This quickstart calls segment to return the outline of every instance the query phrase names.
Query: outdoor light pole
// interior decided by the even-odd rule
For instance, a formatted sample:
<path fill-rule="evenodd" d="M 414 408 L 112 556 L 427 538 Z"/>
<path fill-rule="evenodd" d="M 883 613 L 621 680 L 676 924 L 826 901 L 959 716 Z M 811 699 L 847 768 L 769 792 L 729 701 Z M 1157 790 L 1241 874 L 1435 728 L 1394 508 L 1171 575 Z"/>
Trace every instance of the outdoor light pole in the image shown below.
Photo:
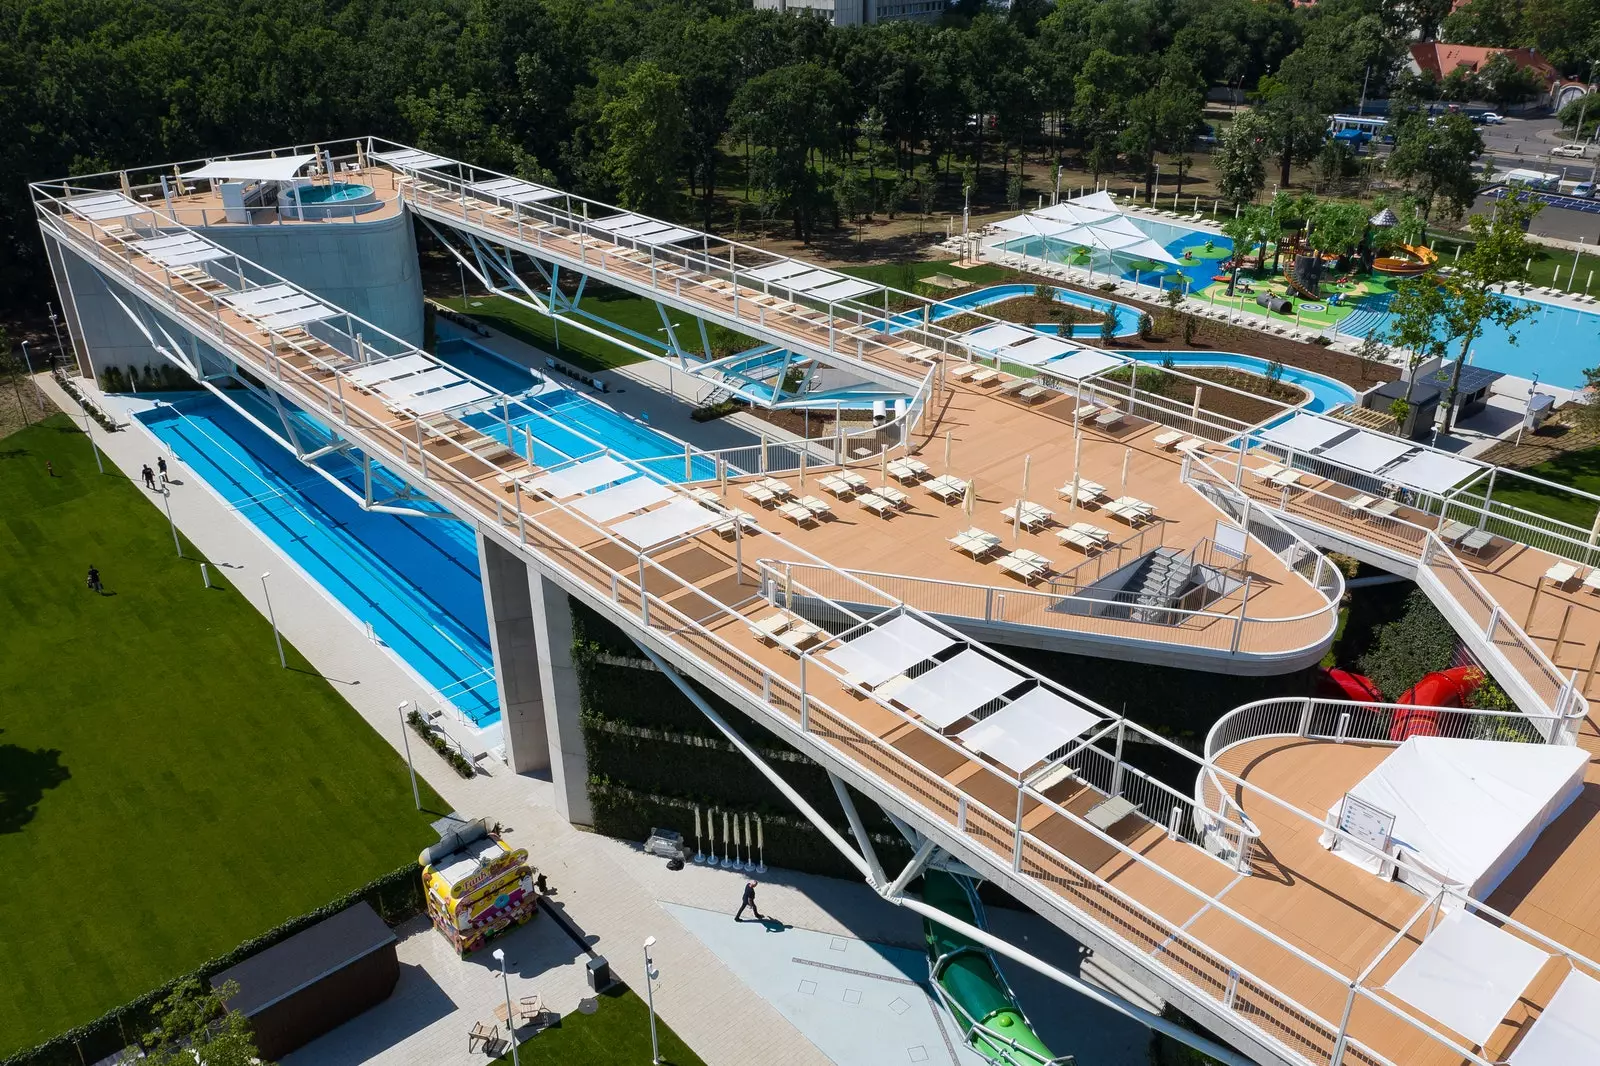
<path fill-rule="evenodd" d="M 286 658 L 270 600 L 270 595 L 267 584 L 267 580 L 271 575 L 271 571 L 266 571 L 261 574 L 261 581 L 265 600 L 269 616 L 269 620 L 272 626 L 276 645 L 280 660 L 280 666 L 285 669 L 287 668 Z"/>
<path fill-rule="evenodd" d="M 86 435 L 89 439 L 95 456 L 98 471 L 102 474 L 105 472 L 101 455 L 91 429 L 91 419 L 86 407 L 80 408 L 84 422 Z"/>
<path fill-rule="evenodd" d="M 409 700 L 402 700 L 398 706 L 404 751 L 406 758 L 411 781 L 416 809 L 421 811 L 420 793 L 411 753 L 409 747 L 409 737 L 407 731 L 406 711 L 409 704 Z"/>
<path fill-rule="evenodd" d="M 495 948 L 492 955 L 500 963 L 507 1015 L 507 1026 L 512 1052 L 513 1066 L 520 1066 L 517 1041 L 514 1026 L 505 954 L 503 949 Z"/>
<path fill-rule="evenodd" d="M 659 1047 L 653 1001 L 653 981 L 660 973 L 654 970 L 650 950 L 656 942 L 655 936 L 648 936 L 644 942 L 645 969 L 647 996 L 647 1002 L 649 1013 L 652 1044 L 652 1064 L 658 1064 L 662 1062 L 659 1052 Z"/>
<path fill-rule="evenodd" d="M 45 410 L 44 395 L 40 386 L 34 375 L 28 343 L 25 339 L 21 344 L 21 348 L 30 381 L 34 384 L 38 406 L 41 413 Z"/>
<path fill-rule="evenodd" d="M 64 354 L 64 347 L 62 342 L 59 324 L 59 315 L 53 309 L 53 303 L 47 303 L 48 316 L 53 328 L 54 333 L 57 341 L 58 355 Z"/>
<path fill-rule="evenodd" d="M 164 484 L 161 489 L 166 512 L 169 519 L 169 526 L 171 530 L 177 555 L 182 558 L 181 544 L 172 514 L 170 503 L 170 484 Z"/>
<path fill-rule="evenodd" d="M 468 298 L 467 287 L 465 277 L 464 265 L 458 261 L 458 271 L 461 282 L 463 306 L 463 311 L 466 310 Z"/>

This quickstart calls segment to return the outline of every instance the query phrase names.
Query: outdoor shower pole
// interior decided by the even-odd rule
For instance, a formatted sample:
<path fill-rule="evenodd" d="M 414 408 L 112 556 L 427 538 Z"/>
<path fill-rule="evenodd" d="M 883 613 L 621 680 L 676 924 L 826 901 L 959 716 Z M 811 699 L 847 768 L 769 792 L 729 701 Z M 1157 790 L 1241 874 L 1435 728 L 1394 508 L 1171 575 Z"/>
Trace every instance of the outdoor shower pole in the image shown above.
<path fill-rule="evenodd" d="M 266 580 L 271 576 L 271 571 L 264 571 L 261 575 L 261 580 L 264 597 L 280 661 L 281 668 L 287 669 L 286 658 L 281 640 L 281 636 L 277 627 Z"/>

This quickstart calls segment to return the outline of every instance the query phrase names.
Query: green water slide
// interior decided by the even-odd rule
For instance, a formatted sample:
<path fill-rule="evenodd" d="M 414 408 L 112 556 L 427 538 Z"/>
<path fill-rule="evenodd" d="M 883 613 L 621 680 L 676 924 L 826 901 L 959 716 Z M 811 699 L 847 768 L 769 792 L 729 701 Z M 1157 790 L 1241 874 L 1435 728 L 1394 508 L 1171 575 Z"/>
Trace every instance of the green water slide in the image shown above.
<path fill-rule="evenodd" d="M 990 1062 L 1007 1066 L 1036 1066 L 1074 1061 L 1070 1058 L 1056 1059 L 1034 1032 L 990 952 L 964 936 L 930 920 L 924 920 L 925 942 L 932 980 L 942 1000 L 962 1026 L 969 1044 Z M 967 878 L 931 870 L 924 873 L 922 897 L 926 903 L 980 929 L 987 928 L 974 884 Z"/>

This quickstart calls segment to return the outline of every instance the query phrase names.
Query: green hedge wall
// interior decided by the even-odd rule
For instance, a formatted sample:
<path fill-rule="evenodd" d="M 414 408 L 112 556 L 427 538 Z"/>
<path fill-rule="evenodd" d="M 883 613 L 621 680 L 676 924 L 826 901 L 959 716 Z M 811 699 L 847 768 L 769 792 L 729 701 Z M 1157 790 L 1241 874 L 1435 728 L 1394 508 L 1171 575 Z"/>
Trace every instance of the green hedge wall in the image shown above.
<path fill-rule="evenodd" d="M 86 1024 L 0 1062 L 0 1066 L 81 1066 L 111 1055 L 135 1042 L 156 1026 L 152 1009 L 181 982 L 192 978 L 207 988 L 211 977 L 349 907 L 365 900 L 391 927 L 425 911 L 426 905 L 419 866 L 412 862 L 316 910 L 290 920 L 150 992 Z"/>

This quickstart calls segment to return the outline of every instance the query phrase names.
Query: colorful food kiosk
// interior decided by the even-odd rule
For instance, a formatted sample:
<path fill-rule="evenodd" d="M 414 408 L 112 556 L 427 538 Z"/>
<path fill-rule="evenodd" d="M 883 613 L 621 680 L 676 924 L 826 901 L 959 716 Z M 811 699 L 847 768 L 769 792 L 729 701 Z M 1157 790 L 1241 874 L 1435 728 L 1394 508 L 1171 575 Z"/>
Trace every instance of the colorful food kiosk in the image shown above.
<path fill-rule="evenodd" d="M 419 858 L 429 912 L 435 927 L 448 938 L 461 956 L 480 949 L 490 940 L 513 927 L 527 922 L 536 913 L 537 895 L 534 886 L 534 872 L 525 849 L 512 849 L 480 819 L 464 824 L 421 853 Z"/>

